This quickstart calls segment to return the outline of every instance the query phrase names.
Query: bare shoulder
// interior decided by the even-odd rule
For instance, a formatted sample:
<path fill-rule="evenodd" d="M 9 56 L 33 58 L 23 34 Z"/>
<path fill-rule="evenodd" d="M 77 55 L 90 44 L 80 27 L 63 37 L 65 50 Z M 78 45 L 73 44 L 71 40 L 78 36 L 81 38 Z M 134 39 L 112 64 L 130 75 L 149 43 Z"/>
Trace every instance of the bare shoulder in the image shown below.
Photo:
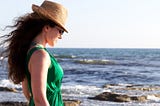
<path fill-rule="evenodd" d="M 34 57 L 39 57 L 40 59 L 44 58 L 48 58 L 49 56 L 49 54 L 43 49 L 38 49 L 40 50 L 36 50 L 32 55 Z"/>
<path fill-rule="evenodd" d="M 29 66 L 33 66 L 31 67 L 36 66 L 40 66 L 47 65 L 49 68 L 50 64 L 50 58 L 48 53 L 43 49 L 38 49 L 40 50 L 36 50 L 32 55 L 29 62 Z"/>

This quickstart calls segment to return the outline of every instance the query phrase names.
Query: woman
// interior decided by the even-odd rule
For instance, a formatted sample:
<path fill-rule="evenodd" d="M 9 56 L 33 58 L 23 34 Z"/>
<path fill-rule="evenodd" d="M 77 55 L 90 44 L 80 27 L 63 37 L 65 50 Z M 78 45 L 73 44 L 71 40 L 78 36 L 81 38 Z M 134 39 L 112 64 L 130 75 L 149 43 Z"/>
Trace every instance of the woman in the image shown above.
<path fill-rule="evenodd" d="M 9 78 L 16 84 L 22 83 L 23 92 L 25 96 L 29 101 L 29 106 L 63 106 L 63 102 L 62 100 L 60 86 L 61 88 L 61 83 L 63 75 L 63 71 L 62 69 L 55 59 L 46 49 L 46 44 L 53 46 L 55 45 L 58 39 L 62 39 L 62 35 L 64 31 L 67 32 L 67 31 L 64 26 L 67 16 L 67 10 L 61 5 L 54 2 L 48 1 L 45 0 L 42 4 L 41 6 L 33 5 L 32 6 L 33 13 L 28 14 L 22 17 L 19 17 L 14 26 L 9 26 L 14 28 L 13 32 L 12 30 L 8 35 L 3 36 L 3 38 L 6 37 L 8 38 L 4 40 L 3 45 L 8 44 L 7 49 L 2 53 L 7 55 L 8 59 L 9 73 Z"/>

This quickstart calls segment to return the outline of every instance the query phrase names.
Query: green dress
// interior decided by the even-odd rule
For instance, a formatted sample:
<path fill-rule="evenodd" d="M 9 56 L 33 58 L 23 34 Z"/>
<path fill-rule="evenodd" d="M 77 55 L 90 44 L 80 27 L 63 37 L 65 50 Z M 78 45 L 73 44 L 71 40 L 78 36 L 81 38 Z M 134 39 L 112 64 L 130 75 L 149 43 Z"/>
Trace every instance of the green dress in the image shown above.
<path fill-rule="evenodd" d="M 47 49 L 40 46 L 35 46 L 37 47 L 32 48 L 28 53 L 26 61 L 26 75 L 27 77 L 29 90 L 31 94 L 32 95 L 32 92 L 31 87 L 32 89 L 31 84 L 31 77 L 29 72 L 28 67 L 29 60 L 31 56 L 36 50 L 43 49 L 48 53 L 49 53 L 51 62 L 51 64 L 48 70 L 47 80 L 46 93 L 48 101 L 50 105 L 51 106 L 63 106 L 63 102 L 61 94 L 61 89 L 60 91 L 61 85 L 61 84 L 63 76 L 63 70 L 56 60 L 47 50 Z M 33 98 L 33 95 L 32 97 L 31 95 L 30 103 L 29 101 L 29 106 L 35 106 Z"/>

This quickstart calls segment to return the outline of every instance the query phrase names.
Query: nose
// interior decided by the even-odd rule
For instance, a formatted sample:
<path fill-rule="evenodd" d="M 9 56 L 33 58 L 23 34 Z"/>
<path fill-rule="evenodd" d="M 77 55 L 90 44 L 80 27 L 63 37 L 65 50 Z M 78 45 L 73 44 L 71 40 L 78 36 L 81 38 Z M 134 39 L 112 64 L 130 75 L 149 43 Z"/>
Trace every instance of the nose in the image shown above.
<path fill-rule="evenodd" d="M 60 35 L 59 34 L 58 39 L 62 39 L 62 35 Z"/>

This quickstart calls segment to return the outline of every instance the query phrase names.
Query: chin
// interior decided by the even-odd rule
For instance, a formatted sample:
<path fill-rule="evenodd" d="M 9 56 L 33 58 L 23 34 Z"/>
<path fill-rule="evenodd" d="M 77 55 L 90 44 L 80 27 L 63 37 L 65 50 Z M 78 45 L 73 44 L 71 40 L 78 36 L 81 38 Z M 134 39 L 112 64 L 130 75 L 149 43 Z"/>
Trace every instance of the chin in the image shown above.
<path fill-rule="evenodd" d="M 53 42 L 52 44 L 48 44 L 49 46 L 54 47 L 55 45 Z"/>
<path fill-rule="evenodd" d="M 54 45 L 49 45 L 50 47 L 54 47 Z"/>

